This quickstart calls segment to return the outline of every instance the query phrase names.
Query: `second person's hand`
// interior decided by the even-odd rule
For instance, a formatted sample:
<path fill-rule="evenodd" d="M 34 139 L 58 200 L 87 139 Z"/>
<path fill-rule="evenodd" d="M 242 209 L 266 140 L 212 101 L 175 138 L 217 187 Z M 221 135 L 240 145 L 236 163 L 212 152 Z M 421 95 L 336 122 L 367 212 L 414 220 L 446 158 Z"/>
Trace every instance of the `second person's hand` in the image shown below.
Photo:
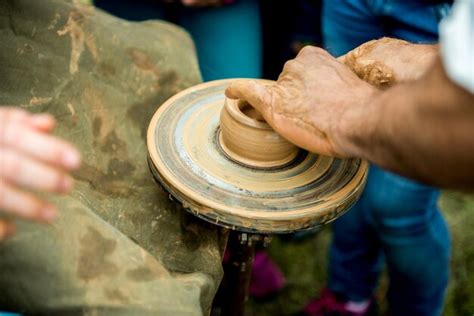
<path fill-rule="evenodd" d="M 54 118 L 47 114 L 31 114 L 21 109 L 4 107 L 0 107 L 0 210 L 15 217 L 41 222 L 51 222 L 57 215 L 56 207 L 30 191 L 42 192 L 67 193 L 73 188 L 73 179 L 68 175 L 69 171 L 76 169 L 80 166 L 80 156 L 78 151 L 70 144 L 58 138 L 49 135 L 55 124 Z M 0 218 L 0 241 L 12 234 L 15 229 L 14 223 L 10 220 Z"/>

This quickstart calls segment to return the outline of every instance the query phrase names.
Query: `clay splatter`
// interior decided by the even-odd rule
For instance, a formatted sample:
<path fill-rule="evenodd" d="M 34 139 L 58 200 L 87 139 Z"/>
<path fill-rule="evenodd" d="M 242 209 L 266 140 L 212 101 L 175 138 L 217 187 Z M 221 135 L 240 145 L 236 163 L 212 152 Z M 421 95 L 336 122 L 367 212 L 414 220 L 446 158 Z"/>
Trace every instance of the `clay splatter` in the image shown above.
<path fill-rule="evenodd" d="M 99 231 L 92 227 L 88 227 L 87 233 L 80 239 L 80 254 L 78 262 L 77 273 L 78 277 L 85 281 L 89 281 L 101 276 L 112 276 L 118 274 L 118 267 L 111 261 L 110 256 L 116 249 L 116 241 L 103 237 Z"/>
<path fill-rule="evenodd" d="M 70 59 L 69 70 L 70 74 L 74 74 L 78 71 L 79 65 L 79 61 L 84 49 L 85 43 L 95 61 L 97 58 L 97 50 L 93 36 L 90 34 L 86 35 L 82 27 L 82 24 L 84 19 L 84 15 L 78 11 L 72 11 L 69 15 L 67 22 L 63 29 L 57 31 L 58 36 L 63 36 L 69 33 L 71 40 L 71 55 Z"/>

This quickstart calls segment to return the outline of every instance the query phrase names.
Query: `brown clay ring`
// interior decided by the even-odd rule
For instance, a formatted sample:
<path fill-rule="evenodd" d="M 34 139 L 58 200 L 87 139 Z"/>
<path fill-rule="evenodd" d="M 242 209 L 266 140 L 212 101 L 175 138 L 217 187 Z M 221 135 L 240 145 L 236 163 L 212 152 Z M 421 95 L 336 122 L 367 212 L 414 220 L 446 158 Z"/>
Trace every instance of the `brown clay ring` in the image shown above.
<path fill-rule="evenodd" d="M 225 98 L 225 103 L 220 116 L 220 129 L 218 141 L 224 152 L 229 158 L 237 162 L 252 168 L 273 168 L 285 165 L 295 159 L 299 151 L 298 147 L 289 142 L 276 133 L 264 120 L 260 113 L 256 112 L 248 103 L 240 100 L 234 100 Z"/>

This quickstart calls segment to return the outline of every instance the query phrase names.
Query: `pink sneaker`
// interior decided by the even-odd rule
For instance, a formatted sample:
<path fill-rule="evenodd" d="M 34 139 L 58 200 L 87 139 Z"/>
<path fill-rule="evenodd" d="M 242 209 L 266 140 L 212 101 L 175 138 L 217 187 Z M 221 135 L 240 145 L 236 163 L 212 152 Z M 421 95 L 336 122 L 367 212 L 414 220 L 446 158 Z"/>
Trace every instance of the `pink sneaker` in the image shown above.
<path fill-rule="evenodd" d="M 305 307 L 301 315 L 312 316 L 375 316 L 377 312 L 375 301 L 372 300 L 369 304 L 363 311 L 355 312 L 348 309 L 349 305 L 347 302 L 339 300 L 334 293 L 327 288 L 325 288 L 322 292 L 319 298 L 316 298 L 310 301 Z"/>
<path fill-rule="evenodd" d="M 263 250 L 257 250 L 255 256 L 253 264 L 249 293 L 253 298 L 262 299 L 275 294 L 282 290 L 284 287 L 286 282 L 283 274 L 278 267 Z"/>

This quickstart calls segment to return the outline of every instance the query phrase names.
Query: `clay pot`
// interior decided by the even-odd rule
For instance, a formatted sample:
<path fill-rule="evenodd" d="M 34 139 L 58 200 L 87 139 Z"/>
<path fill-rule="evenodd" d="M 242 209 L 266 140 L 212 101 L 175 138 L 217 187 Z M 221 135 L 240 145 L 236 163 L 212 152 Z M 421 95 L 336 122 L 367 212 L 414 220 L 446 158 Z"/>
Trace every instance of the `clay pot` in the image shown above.
<path fill-rule="evenodd" d="M 297 156 L 299 149 L 294 145 L 278 135 L 264 119 L 260 113 L 247 102 L 240 100 L 235 100 L 226 98 L 224 107 L 221 112 L 220 121 L 220 129 L 219 142 L 224 152 L 230 159 L 253 168 L 271 168 L 283 166 L 291 162 Z"/>

